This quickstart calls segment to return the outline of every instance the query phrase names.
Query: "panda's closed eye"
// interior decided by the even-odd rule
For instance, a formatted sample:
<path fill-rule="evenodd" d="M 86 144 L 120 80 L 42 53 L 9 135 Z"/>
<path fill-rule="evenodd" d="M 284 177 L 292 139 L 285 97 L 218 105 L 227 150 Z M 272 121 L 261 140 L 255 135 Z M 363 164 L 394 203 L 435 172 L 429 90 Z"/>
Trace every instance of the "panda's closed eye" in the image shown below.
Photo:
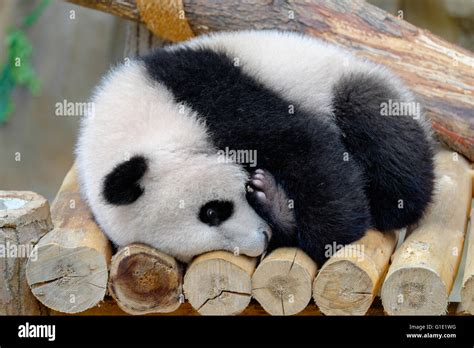
<path fill-rule="evenodd" d="M 227 201 L 213 200 L 215 201 L 210 201 L 201 207 L 199 214 L 199 218 L 202 222 L 207 224 L 211 226 L 217 226 L 226 220 L 232 215 L 234 207 L 233 203 L 231 201 Z"/>

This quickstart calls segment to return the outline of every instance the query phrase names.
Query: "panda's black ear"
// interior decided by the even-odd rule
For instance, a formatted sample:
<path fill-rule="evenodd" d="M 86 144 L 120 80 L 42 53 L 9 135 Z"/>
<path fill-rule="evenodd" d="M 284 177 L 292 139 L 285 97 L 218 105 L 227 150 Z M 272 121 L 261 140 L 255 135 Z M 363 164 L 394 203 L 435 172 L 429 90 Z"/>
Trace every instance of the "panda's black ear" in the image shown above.
<path fill-rule="evenodd" d="M 144 189 L 140 186 L 139 182 L 148 168 L 147 158 L 137 155 L 117 165 L 105 178 L 103 186 L 103 196 L 108 203 L 115 205 L 126 205 L 134 202 L 144 193 Z"/>

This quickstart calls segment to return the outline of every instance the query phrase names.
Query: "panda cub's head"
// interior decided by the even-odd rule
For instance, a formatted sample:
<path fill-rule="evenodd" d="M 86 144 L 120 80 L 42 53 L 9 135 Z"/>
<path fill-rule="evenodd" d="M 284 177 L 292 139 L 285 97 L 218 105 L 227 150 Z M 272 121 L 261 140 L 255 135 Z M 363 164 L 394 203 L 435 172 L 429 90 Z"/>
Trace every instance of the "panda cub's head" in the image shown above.
<path fill-rule="evenodd" d="M 246 186 L 248 175 L 239 164 L 222 161 L 210 140 L 205 125 L 193 111 L 186 106 L 177 103 L 166 87 L 150 80 L 142 61 L 136 61 L 113 70 L 100 84 L 93 97 L 94 113 L 83 119 L 76 150 L 77 158 L 76 162 L 81 192 L 88 203 L 97 222 L 112 241 L 120 247 L 136 242 L 148 244 L 185 262 L 190 261 L 192 257 L 211 250 L 226 250 L 256 257 L 265 251 L 270 237 L 270 229 L 251 207 L 246 198 Z"/>

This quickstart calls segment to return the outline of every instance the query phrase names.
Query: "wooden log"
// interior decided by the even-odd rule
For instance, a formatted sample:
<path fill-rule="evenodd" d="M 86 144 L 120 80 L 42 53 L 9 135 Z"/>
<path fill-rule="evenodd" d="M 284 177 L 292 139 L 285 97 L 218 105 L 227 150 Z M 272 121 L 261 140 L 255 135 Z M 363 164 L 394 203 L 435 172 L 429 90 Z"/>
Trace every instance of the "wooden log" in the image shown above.
<path fill-rule="evenodd" d="M 35 193 L 27 191 L 0 191 L 0 272 L 2 280 L 0 284 L 0 315 L 46 315 L 49 311 L 32 295 L 25 276 L 25 270 L 28 257 L 36 258 L 34 247 L 41 237 L 47 233 L 52 227 L 49 205 L 45 198 Z"/>
<path fill-rule="evenodd" d="M 329 0 L 310 1 L 302 0 L 294 0 L 290 2 L 270 1 L 249 1 L 231 0 L 223 2 L 216 2 L 208 0 L 183 0 L 184 12 L 192 30 L 196 35 L 216 31 L 223 31 L 246 29 L 275 29 L 299 31 L 349 48 L 359 55 L 388 66 L 404 80 L 417 95 L 439 139 L 474 162 L 474 119 L 471 115 L 474 107 L 474 75 L 472 71 L 474 64 L 473 53 L 441 39 L 427 31 L 416 27 L 405 21 L 361 0 L 340 0 L 336 2 Z M 135 0 L 69 0 L 74 3 L 119 15 L 128 19 L 143 20 L 136 8 Z"/>
<path fill-rule="evenodd" d="M 464 311 L 474 316 L 474 209 L 472 209 L 470 217 L 470 229 L 468 243 L 464 246 L 467 248 L 466 261 L 465 265 L 461 291 L 461 306 Z"/>
<path fill-rule="evenodd" d="M 140 16 L 136 3 L 136 1 L 132 0 L 75 0 L 71 2 L 82 6 L 109 13 L 119 16 L 125 19 L 136 21 Z"/>
<path fill-rule="evenodd" d="M 301 250 L 296 248 L 279 248 L 263 259 L 255 271 L 252 277 L 252 295 L 270 315 L 294 315 L 304 310 L 310 301 L 312 293 L 312 284 L 317 270 L 317 266 L 313 260 Z"/>
<path fill-rule="evenodd" d="M 398 231 L 384 233 L 374 230 L 369 230 L 363 238 L 338 250 L 323 266 L 314 281 L 313 288 L 313 296 L 317 305 L 325 315 L 365 315 L 370 307 L 379 290 L 389 265 L 390 258 L 397 244 Z"/>
<path fill-rule="evenodd" d="M 237 256 L 231 253 L 222 251 L 214 251 L 198 256 L 190 265 L 184 277 L 184 285 L 183 285 L 185 297 L 196 311 L 203 315 L 236 315 L 242 312 L 249 304 L 251 297 L 251 278 L 256 266 L 256 259 L 245 256 Z"/>
<path fill-rule="evenodd" d="M 459 154 L 448 151 L 442 151 L 436 155 L 436 191 L 433 203 L 417 228 L 413 230 L 393 256 L 392 264 L 389 270 L 382 288 L 382 300 L 385 311 L 391 315 L 439 315 L 447 313 L 448 297 L 453 285 L 461 257 L 468 213 L 471 202 L 471 181 L 468 162 Z"/>
<path fill-rule="evenodd" d="M 111 247 L 108 240 L 95 223 L 87 206 L 81 199 L 78 189 L 75 167 L 73 167 L 66 176 L 52 205 L 52 218 L 55 228 L 41 239 L 36 247 L 37 259 L 29 259 L 26 270 L 27 281 L 33 293 L 39 301 L 48 307 L 55 310 L 70 313 L 75 313 L 83 311 L 95 305 L 105 297 L 108 274 L 108 266 L 111 256 Z"/>
<path fill-rule="evenodd" d="M 133 244 L 119 250 L 112 259 L 110 271 L 109 285 L 108 286 L 110 294 L 117 302 L 120 308 L 127 313 L 137 315 L 151 313 L 166 313 L 176 311 L 184 299 L 182 292 L 182 282 L 183 278 L 181 265 L 172 257 L 146 245 L 140 244 Z"/>

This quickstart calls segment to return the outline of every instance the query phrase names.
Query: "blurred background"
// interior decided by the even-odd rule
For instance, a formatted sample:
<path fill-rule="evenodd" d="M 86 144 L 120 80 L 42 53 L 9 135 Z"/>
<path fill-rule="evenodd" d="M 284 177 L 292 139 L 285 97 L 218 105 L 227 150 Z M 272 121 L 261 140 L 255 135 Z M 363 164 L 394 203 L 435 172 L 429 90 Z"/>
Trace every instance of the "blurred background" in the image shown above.
<path fill-rule="evenodd" d="M 122 61 L 127 32 L 127 22 L 111 15 L 81 7 L 57 0 L 52 0 L 44 9 L 35 22 L 23 30 L 32 45 L 31 62 L 41 86 L 34 96 L 26 87 L 18 87 L 13 90 L 13 100 L 14 108 L 7 119 L 0 124 L 0 190 L 31 190 L 39 193 L 52 201 L 67 171 L 73 163 L 73 152 L 80 116 L 57 116 L 57 104 L 62 102 L 86 103 L 93 88 L 110 67 Z M 474 51 L 474 0 L 370 0 L 371 3 L 420 27 L 425 28 L 449 41 Z M 9 28 L 19 27 L 41 0 L 1 0 L 0 5 L 0 63 L 3 68 L 11 39 Z"/>

